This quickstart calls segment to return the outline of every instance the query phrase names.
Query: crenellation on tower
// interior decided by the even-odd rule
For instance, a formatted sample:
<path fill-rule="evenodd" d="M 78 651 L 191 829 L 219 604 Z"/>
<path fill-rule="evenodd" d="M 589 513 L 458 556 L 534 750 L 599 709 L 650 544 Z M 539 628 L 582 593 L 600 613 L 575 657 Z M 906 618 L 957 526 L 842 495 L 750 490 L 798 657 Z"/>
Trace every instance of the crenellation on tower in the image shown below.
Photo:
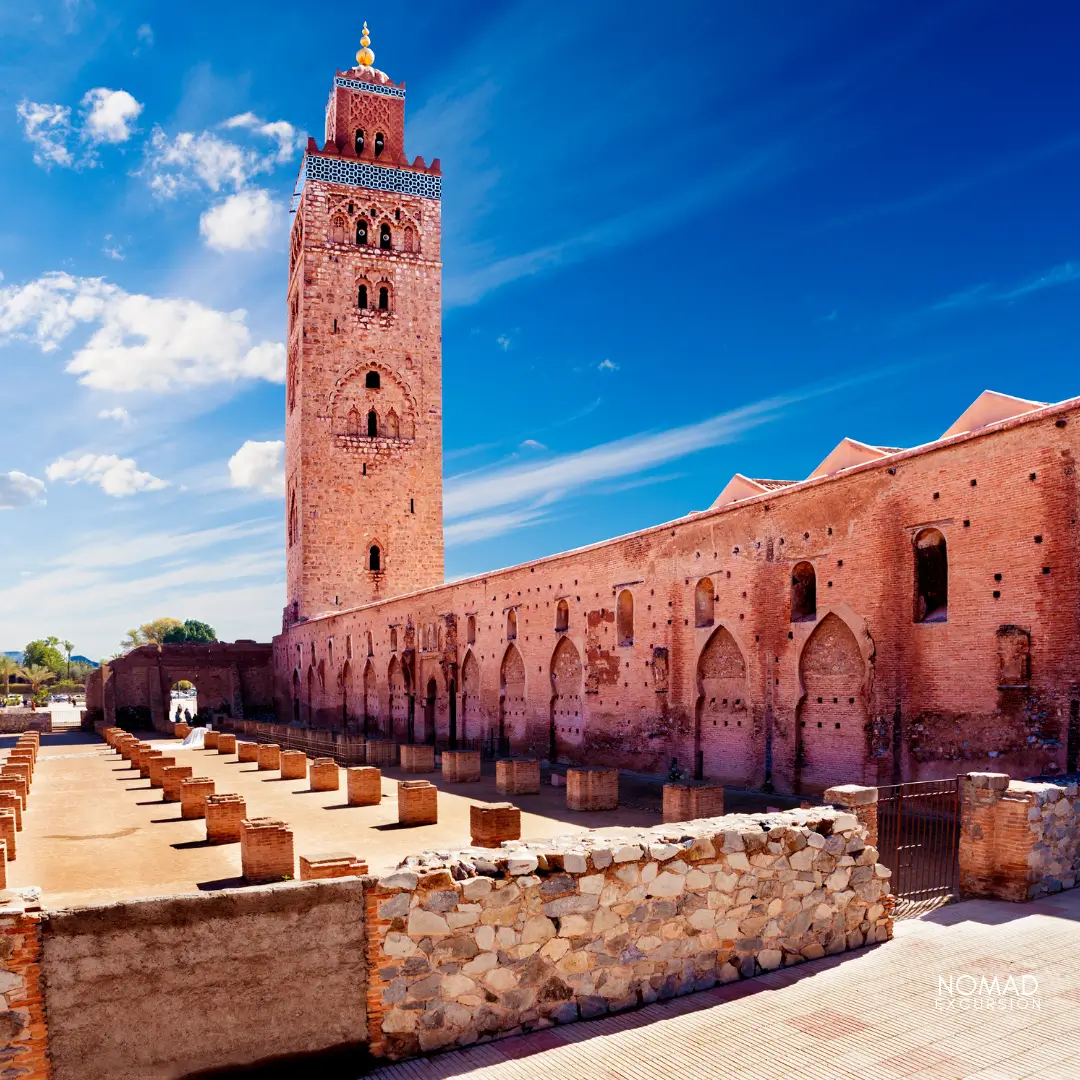
<path fill-rule="evenodd" d="M 300 172 L 290 256 L 286 405 L 287 623 L 440 583 L 443 579 L 442 502 L 441 273 L 441 177 L 437 164 L 409 167 L 404 154 L 404 91 L 369 63 L 336 75 L 326 112 L 327 143 L 321 151 L 311 139 Z M 359 58 L 372 56 L 366 34 Z"/>

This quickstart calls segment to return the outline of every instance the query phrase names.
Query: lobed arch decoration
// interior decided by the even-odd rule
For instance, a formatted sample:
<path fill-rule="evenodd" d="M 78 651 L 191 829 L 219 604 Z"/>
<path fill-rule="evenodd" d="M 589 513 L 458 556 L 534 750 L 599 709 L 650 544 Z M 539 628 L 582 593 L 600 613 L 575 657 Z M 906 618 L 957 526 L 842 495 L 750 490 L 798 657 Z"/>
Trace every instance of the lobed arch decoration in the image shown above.
<path fill-rule="evenodd" d="M 763 754 L 759 766 L 747 697 L 748 688 L 745 652 L 729 627 L 721 623 L 712 632 L 699 655 L 696 672 L 697 696 L 695 711 L 693 772 L 700 778 L 750 785 L 760 781 L 763 771 Z"/>
<path fill-rule="evenodd" d="M 462 667 L 461 688 L 461 739 L 481 737 L 483 724 L 480 689 L 480 666 L 471 648 L 466 654 Z"/>
<path fill-rule="evenodd" d="M 365 664 L 363 674 L 363 732 L 365 736 L 372 732 L 379 732 L 379 710 L 378 691 L 376 670 L 373 661 L 369 658 Z"/>
<path fill-rule="evenodd" d="M 550 666 L 551 695 L 549 729 L 549 755 L 551 761 L 574 760 L 583 742 L 582 719 L 583 667 L 578 649 L 569 637 L 562 636 L 553 650 Z"/>
<path fill-rule="evenodd" d="M 405 738 L 409 715 L 408 700 L 408 691 L 405 673 L 399 658 L 395 655 L 388 666 L 387 678 L 388 688 L 388 708 L 390 724 L 389 737 L 396 738 Z"/>
<path fill-rule="evenodd" d="M 346 660 L 340 672 L 339 679 L 341 694 L 341 721 L 343 730 L 349 730 L 349 712 L 350 704 L 355 698 L 355 689 L 352 685 L 353 673 L 353 666 L 350 661 Z"/>
<path fill-rule="evenodd" d="M 377 436 L 409 441 L 414 438 L 418 411 L 415 399 L 396 370 L 373 355 L 369 355 L 358 362 L 336 381 L 327 400 L 326 413 L 330 419 L 332 434 L 337 438 L 367 437 L 369 414 L 375 412 Z M 372 375 L 377 376 L 378 384 L 373 386 Z M 390 434 L 390 429 L 396 429 L 397 434 Z"/>
<path fill-rule="evenodd" d="M 347 218 L 342 214 L 334 214 L 330 221 L 328 233 L 330 242 L 340 244 L 345 243 L 349 233 L 349 224 Z"/>
<path fill-rule="evenodd" d="M 524 663 L 516 644 L 510 643 L 505 651 L 500 669 L 499 726 L 499 738 L 510 740 L 511 747 L 524 736 L 525 712 L 526 678 Z"/>
<path fill-rule="evenodd" d="M 292 710 L 294 723 L 300 723 L 301 719 L 301 680 L 298 668 L 294 668 L 292 674 L 291 686 L 292 690 Z"/>
<path fill-rule="evenodd" d="M 799 679 L 802 693 L 796 711 L 794 788 L 799 793 L 816 793 L 836 784 L 862 783 L 868 736 L 868 703 L 872 668 L 867 649 L 868 633 L 834 610 L 824 614 L 802 647 L 799 657 Z"/>

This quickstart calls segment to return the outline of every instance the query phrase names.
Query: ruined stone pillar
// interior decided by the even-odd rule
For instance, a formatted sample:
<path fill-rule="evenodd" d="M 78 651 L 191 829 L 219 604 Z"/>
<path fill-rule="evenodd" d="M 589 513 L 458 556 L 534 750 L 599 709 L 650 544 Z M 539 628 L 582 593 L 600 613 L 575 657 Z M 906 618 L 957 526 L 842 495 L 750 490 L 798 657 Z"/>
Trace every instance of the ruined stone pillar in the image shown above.
<path fill-rule="evenodd" d="M 340 785 L 339 770 L 337 764 L 333 758 L 317 758 L 310 763 L 309 770 L 309 787 L 315 791 L 325 791 L 338 790 Z"/>
<path fill-rule="evenodd" d="M 15 815 L 17 832 L 22 830 L 22 800 L 14 789 L 0 782 L 0 809 L 11 809 Z"/>
<path fill-rule="evenodd" d="M 413 825 L 436 824 L 438 819 L 437 806 L 437 788 L 429 781 L 399 781 L 398 786 L 398 820 L 400 824 Z"/>
<path fill-rule="evenodd" d="M 250 883 L 265 883 L 290 879 L 294 876 L 294 852 L 292 830 L 283 822 L 269 818 L 245 819 L 241 824 L 241 857 L 243 878 Z"/>
<path fill-rule="evenodd" d="M 0 776 L 10 776 L 21 778 L 24 782 L 27 793 L 31 787 L 30 768 L 28 764 L 16 762 L 6 764 L 0 768 Z"/>
<path fill-rule="evenodd" d="M 618 805 L 618 769 L 599 766 L 588 766 L 568 769 L 566 787 L 566 805 L 568 809 L 578 811 L 591 811 L 614 810 Z"/>
<path fill-rule="evenodd" d="M 299 858 L 300 870 L 300 880 L 309 880 L 359 876 L 368 872 L 367 863 L 348 853 L 322 853 L 307 855 L 301 854 Z"/>
<path fill-rule="evenodd" d="M 221 732 L 214 730 L 206 730 L 203 741 L 203 748 L 206 750 L 218 750 Z"/>
<path fill-rule="evenodd" d="M 496 787 L 500 794 L 507 795 L 539 794 L 541 783 L 540 763 L 538 758 L 516 758 L 514 759 L 501 759 L 496 762 Z"/>
<path fill-rule="evenodd" d="M 455 783 L 480 781 L 481 775 L 481 758 L 479 750 L 445 750 L 442 754 L 442 776 L 445 781 Z"/>
<path fill-rule="evenodd" d="M 435 747 L 429 744 L 402 744 L 400 748 L 401 768 L 408 773 L 429 773 L 435 771 Z"/>
<path fill-rule="evenodd" d="M 16 835 L 17 831 L 16 818 L 13 810 L 7 809 L 0 809 L 0 837 L 6 844 L 6 850 L 7 860 L 14 861 L 16 857 Z"/>
<path fill-rule="evenodd" d="M 720 816 L 724 815 L 724 789 L 722 785 L 714 784 L 677 784 L 664 784 L 663 791 L 663 823 L 688 821 Z"/>
<path fill-rule="evenodd" d="M 141 756 L 139 767 L 139 773 L 142 778 L 149 778 L 151 762 L 155 759 L 163 756 L 163 751 L 153 749 L 144 752 Z"/>
<path fill-rule="evenodd" d="M 0 769 L 0 789 L 13 790 L 19 798 L 24 812 L 27 806 L 27 799 L 29 788 L 25 776 L 7 773 L 5 767 Z"/>
<path fill-rule="evenodd" d="M 207 836 L 207 841 L 211 843 L 229 843 L 241 841 L 241 824 L 246 818 L 246 801 L 242 795 L 230 793 L 208 795 L 205 800 L 205 813 Z"/>
<path fill-rule="evenodd" d="M 151 788 L 162 788 L 164 780 L 164 769 L 176 766 L 176 760 L 175 756 L 167 756 L 163 754 L 159 755 L 150 759 L 149 768 L 149 776 Z"/>
<path fill-rule="evenodd" d="M 174 766 L 166 766 L 162 772 L 163 802 L 181 802 L 181 785 L 184 780 L 192 778 L 194 769 L 190 766 Z"/>
<path fill-rule="evenodd" d="M 237 740 L 235 734 L 224 733 L 220 733 L 218 741 L 218 753 L 222 755 L 236 754 Z"/>
<path fill-rule="evenodd" d="M 279 744 L 259 744 L 257 753 L 258 769 L 264 771 L 271 770 L 278 771 L 280 768 L 280 754 L 281 752 Z"/>
<path fill-rule="evenodd" d="M 350 806 L 361 805 L 379 805 L 382 799 L 381 786 L 381 770 L 370 766 L 351 767 L 346 770 L 347 790 L 347 801 Z"/>
<path fill-rule="evenodd" d="M 474 804 L 470 806 L 470 828 L 472 845 L 495 848 L 501 846 L 503 841 L 519 840 L 521 835 L 520 809 L 508 802 L 484 805 Z"/>
<path fill-rule="evenodd" d="M 1013 791 L 1008 774 L 972 772 L 961 780 L 960 804 L 959 880 L 961 896 L 991 897 L 1020 902 L 1029 898 L 1030 865 L 1033 837 L 1028 825 L 1028 813 L 1034 801 L 1026 791 Z"/>
<path fill-rule="evenodd" d="M 181 817 L 185 819 L 196 819 L 205 817 L 205 810 L 206 798 L 215 793 L 215 783 L 213 779 L 205 777 L 193 777 L 181 781 Z"/>
<path fill-rule="evenodd" d="M 186 739 L 191 731 L 191 725 L 186 722 L 181 721 L 174 725 L 174 735 L 180 739 Z"/>
<path fill-rule="evenodd" d="M 878 836 L 878 788 L 849 784 L 835 786 L 826 790 L 823 797 L 823 802 L 835 804 L 851 811 L 867 830 L 867 844 L 877 848 Z"/>
<path fill-rule="evenodd" d="M 280 771 L 282 779 L 304 779 L 307 775 L 307 756 L 302 751 L 294 750 L 281 751 L 280 758 Z"/>
<path fill-rule="evenodd" d="M 258 754 L 259 744 L 252 742 L 239 742 L 237 749 L 238 758 L 239 762 L 258 762 Z"/>

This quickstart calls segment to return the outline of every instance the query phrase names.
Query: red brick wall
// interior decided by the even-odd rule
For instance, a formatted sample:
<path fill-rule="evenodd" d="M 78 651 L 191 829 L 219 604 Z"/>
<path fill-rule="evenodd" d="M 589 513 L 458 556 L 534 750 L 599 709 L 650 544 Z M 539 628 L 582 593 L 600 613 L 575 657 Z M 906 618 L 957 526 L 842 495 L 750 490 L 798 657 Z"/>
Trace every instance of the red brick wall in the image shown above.
<path fill-rule="evenodd" d="M 448 734 L 447 675 L 462 694 L 462 669 L 476 673 L 456 715 L 470 717 L 468 735 L 498 731 L 501 721 L 515 751 L 548 755 L 553 695 L 552 666 L 556 645 L 568 638 L 583 659 L 580 733 L 571 744 L 559 686 L 556 750 L 567 762 L 610 761 L 626 767 L 666 771 L 673 755 L 688 769 L 702 751 L 706 778 L 742 783 L 764 780 L 770 741 L 774 781 L 781 790 L 818 790 L 833 783 L 935 778 L 983 767 L 1023 775 L 1064 767 L 1070 701 L 1080 698 L 1075 457 L 1080 426 L 1076 402 L 926 450 L 902 455 L 584 549 L 296 625 L 275 641 L 275 663 L 284 712 L 291 713 L 291 673 L 299 645 L 306 659 L 328 660 L 328 642 L 372 634 L 380 726 L 390 728 L 389 665 L 408 667 L 393 701 L 397 737 L 405 736 L 406 694 L 436 678 L 438 733 Z M 949 609 L 946 623 L 914 623 L 914 534 L 929 523 L 942 530 L 948 545 Z M 811 560 L 817 573 L 817 619 L 789 622 L 789 580 L 794 562 Z M 1030 634 L 1030 687 L 999 689 L 1016 662 L 1001 655 L 999 628 L 1016 625 Z M 634 644 L 616 644 L 614 599 L 625 584 L 635 599 Z M 694 588 L 707 575 L 716 588 L 714 627 L 695 626 Z M 309 708 L 340 725 L 340 690 L 332 671 Z M 569 630 L 554 632 L 558 599 L 570 604 Z M 517 609 L 517 638 L 506 642 L 506 611 Z M 713 636 L 724 639 L 728 658 L 714 664 Z M 476 642 L 468 646 L 463 631 L 468 615 L 475 615 Z M 432 623 L 442 629 L 441 642 L 417 632 Z M 423 712 L 422 689 L 415 705 L 418 732 Z"/>
<path fill-rule="evenodd" d="M 11 986 L 5 988 L 6 1005 L 4 1036 L 0 1045 L 5 1077 L 10 1076 L 12 1080 L 47 1080 L 51 1073 L 46 1048 L 46 1023 L 40 976 L 41 948 L 40 916 L 35 913 L 23 913 L 17 901 L 0 914 L 0 969 L 7 974 Z"/>

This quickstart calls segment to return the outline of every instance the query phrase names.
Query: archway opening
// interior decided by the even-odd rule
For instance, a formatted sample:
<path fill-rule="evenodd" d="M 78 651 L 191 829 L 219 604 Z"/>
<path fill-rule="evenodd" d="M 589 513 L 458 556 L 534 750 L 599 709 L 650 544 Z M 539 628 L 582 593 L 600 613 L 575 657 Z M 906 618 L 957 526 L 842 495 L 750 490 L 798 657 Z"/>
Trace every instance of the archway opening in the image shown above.
<path fill-rule="evenodd" d="M 948 563 L 945 537 L 939 530 L 931 528 L 920 531 L 915 538 L 915 577 L 916 581 L 915 622 L 947 622 L 948 610 Z"/>
<path fill-rule="evenodd" d="M 796 564 L 791 572 L 790 621 L 795 622 L 816 620 L 816 573 L 811 563 L 804 561 Z"/>
<path fill-rule="evenodd" d="M 198 715 L 199 709 L 197 688 L 193 681 L 186 679 L 180 679 L 173 682 L 170 690 L 169 701 L 169 717 L 174 723 L 183 722 L 197 725 L 199 721 Z"/>
<path fill-rule="evenodd" d="M 432 677 L 427 685 L 424 707 L 424 722 L 423 743 L 435 743 L 435 718 L 436 702 L 438 689 L 436 680 Z"/>

